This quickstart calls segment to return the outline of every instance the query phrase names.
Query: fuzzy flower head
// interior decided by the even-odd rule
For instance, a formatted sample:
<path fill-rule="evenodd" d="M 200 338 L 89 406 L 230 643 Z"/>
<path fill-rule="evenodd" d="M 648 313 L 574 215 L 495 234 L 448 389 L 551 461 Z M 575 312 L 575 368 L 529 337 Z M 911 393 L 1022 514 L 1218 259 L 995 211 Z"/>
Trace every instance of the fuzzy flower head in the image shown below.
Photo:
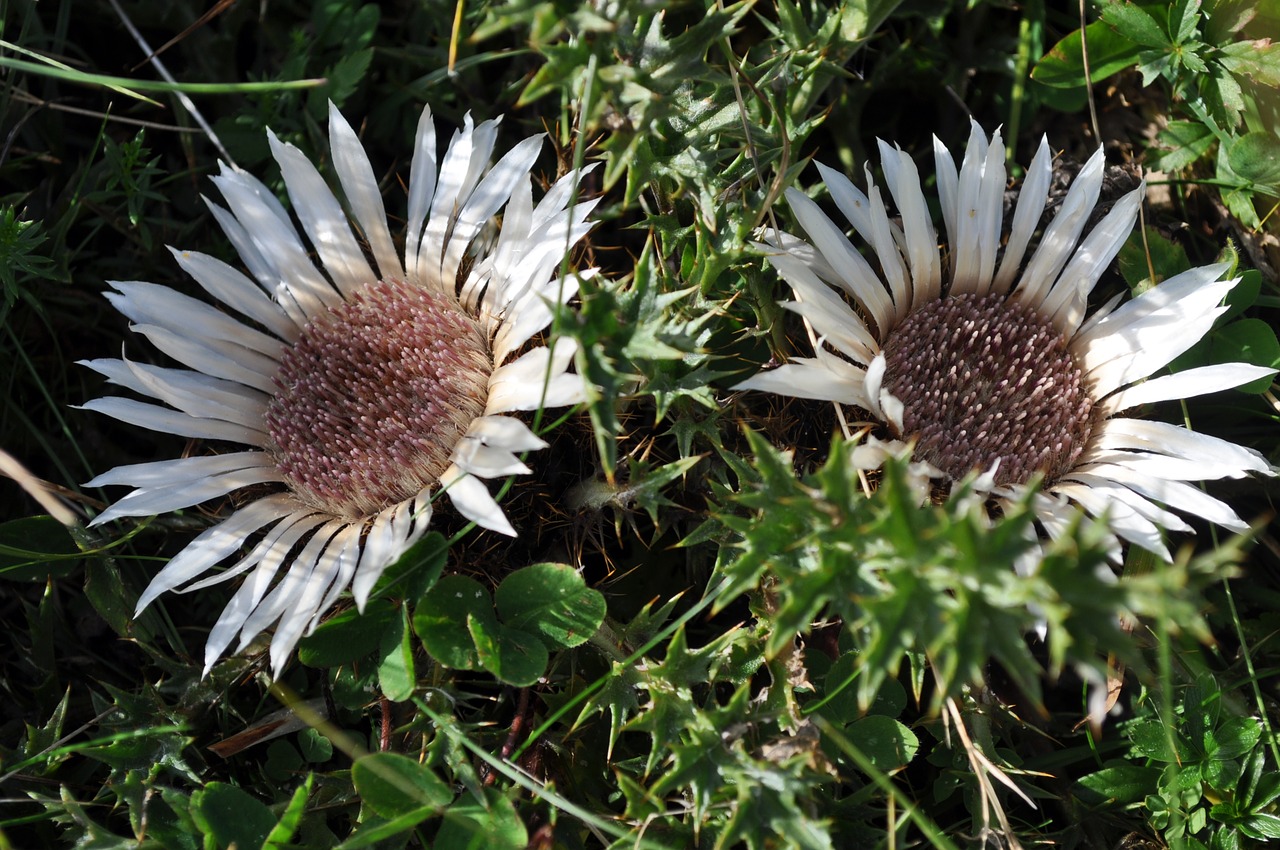
<path fill-rule="evenodd" d="M 892 221 L 868 168 L 865 194 L 841 173 L 817 165 L 834 203 L 871 252 L 875 267 L 813 201 L 794 188 L 785 196 L 808 241 L 783 233 L 758 246 L 797 296 L 783 306 L 805 317 L 820 338 L 815 354 L 754 376 L 735 387 L 857 406 L 883 423 L 892 440 L 869 439 L 854 456 L 869 469 L 914 442 L 917 467 L 934 480 L 953 480 L 979 472 L 977 487 L 999 501 L 1020 497 L 1035 474 L 1044 482 L 1033 498 L 1037 517 L 1051 537 L 1063 533 L 1078 509 L 1107 523 L 1115 558 L 1121 538 L 1169 559 L 1161 531 L 1190 531 L 1175 509 L 1237 531 L 1247 526 L 1227 505 L 1186 482 L 1273 472 L 1258 452 L 1177 426 L 1123 416 L 1140 405 L 1229 389 L 1275 372 L 1239 362 L 1150 377 L 1201 339 L 1225 310 L 1220 302 L 1237 281 L 1219 281 L 1227 265 L 1200 267 L 1176 276 L 1122 305 L 1117 297 L 1089 313 L 1087 298 L 1133 229 L 1145 187 L 1122 197 L 1086 236 L 1085 227 L 1099 199 L 1105 163 L 1100 149 L 1086 163 L 1033 250 L 1031 246 L 1046 208 L 1052 170 L 1048 140 L 1041 140 L 1006 230 L 1004 220 L 1005 150 L 998 132 L 989 139 L 975 123 L 960 168 L 944 145 L 935 140 L 937 183 L 950 252 L 944 263 L 914 161 L 907 154 L 880 141 L 881 165 L 901 224 Z"/>
<path fill-rule="evenodd" d="M 568 370 L 576 346 L 564 337 L 549 346 L 527 344 L 577 290 L 576 278 L 556 276 L 567 250 L 586 234 L 592 202 L 573 202 L 580 173 L 567 174 L 534 205 L 530 170 L 542 147 L 541 135 L 522 141 L 490 168 L 499 122 L 464 123 L 440 161 L 429 108 L 420 116 L 412 159 L 403 254 L 396 249 L 372 166 L 353 129 L 332 105 L 329 122 L 331 159 L 346 207 L 300 150 L 268 135 L 302 234 L 278 199 L 255 177 L 224 165 L 214 182 L 228 206 L 207 203 L 250 274 L 202 254 L 173 251 L 179 265 L 218 303 L 218 307 L 150 282 L 113 282 L 109 300 L 159 349 L 187 370 L 105 358 L 84 363 L 116 384 L 162 403 L 112 397 L 93 400 L 84 407 L 154 431 L 243 445 L 245 450 L 118 467 L 90 481 L 88 486 L 129 485 L 136 488 L 95 519 L 94 524 L 185 508 L 247 488 L 272 488 L 197 537 L 155 577 L 138 602 L 138 612 L 166 590 L 191 591 L 249 573 L 208 636 L 205 672 L 239 635 L 238 651 L 274 624 L 270 658 L 277 673 L 294 647 L 347 588 L 361 608 L 382 572 L 426 531 L 439 490 L 469 520 L 505 535 L 516 533 L 483 481 L 530 471 L 516 455 L 547 445 L 511 412 L 577 404 L 586 394 L 581 378 Z M 500 210 L 503 224 L 495 239 L 478 238 Z M 225 570 L 205 575 L 235 556 Z"/>

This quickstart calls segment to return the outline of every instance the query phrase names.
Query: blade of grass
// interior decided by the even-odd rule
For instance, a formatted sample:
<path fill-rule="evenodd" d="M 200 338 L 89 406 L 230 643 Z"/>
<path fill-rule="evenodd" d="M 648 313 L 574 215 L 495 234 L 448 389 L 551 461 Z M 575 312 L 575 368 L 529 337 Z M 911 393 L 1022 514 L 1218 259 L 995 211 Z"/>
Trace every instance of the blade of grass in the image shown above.
<path fill-rule="evenodd" d="M 136 91 L 171 92 L 184 92 L 192 94 L 211 94 L 222 95 L 256 93 L 304 89 L 317 87 L 327 82 L 324 78 L 236 83 L 174 83 L 150 80 L 139 80 L 58 68 L 6 57 L 0 57 L 0 67 L 39 75 L 83 85 L 109 88 L 137 98 Z"/>
<path fill-rule="evenodd" d="M 38 66 L 34 73 L 50 76 L 59 76 L 48 71 L 48 67 L 72 74 L 84 74 L 66 64 L 16 44 L 0 39 L 0 47 L 35 59 L 40 63 L 44 63 L 49 67 Z M 163 106 L 159 102 L 136 93 L 123 86 L 112 84 L 104 84 L 107 88 L 129 97 L 134 98 L 155 106 Z M 21 60 L 10 60 L 0 57 L 0 62 L 13 61 L 26 65 L 31 63 L 21 63 Z"/>

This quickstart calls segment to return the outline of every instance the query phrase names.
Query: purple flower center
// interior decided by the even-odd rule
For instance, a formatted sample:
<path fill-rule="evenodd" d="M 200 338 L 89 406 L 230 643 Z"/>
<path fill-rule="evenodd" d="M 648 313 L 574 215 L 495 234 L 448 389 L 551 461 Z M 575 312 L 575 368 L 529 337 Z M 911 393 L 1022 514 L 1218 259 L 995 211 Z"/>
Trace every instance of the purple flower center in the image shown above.
<path fill-rule="evenodd" d="M 1001 462 L 995 479 L 999 485 L 1022 484 L 1039 471 L 1049 483 L 1074 467 L 1091 434 L 1093 402 L 1085 377 L 1071 354 L 1063 334 L 1033 310 L 1001 295 L 960 295 L 936 300 L 911 313 L 889 336 L 884 346 L 887 365 L 885 387 L 904 404 L 904 437 L 917 440 L 916 455 L 957 479 L 975 470 L 986 472 L 997 461 Z"/>
<path fill-rule="evenodd" d="M 393 279 L 369 284 L 344 303 L 313 319 L 283 358 L 275 382 L 278 389 L 268 406 L 265 423 L 273 444 L 268 448 L 291 489 L 303 503 L 340 518 L 361 519 L 417 494 L 436 481 L 449 464 L 453 448 L 475 418 L 484 412 L 493 365 L 487 338 L 479 323 L 451 298 Z"/>

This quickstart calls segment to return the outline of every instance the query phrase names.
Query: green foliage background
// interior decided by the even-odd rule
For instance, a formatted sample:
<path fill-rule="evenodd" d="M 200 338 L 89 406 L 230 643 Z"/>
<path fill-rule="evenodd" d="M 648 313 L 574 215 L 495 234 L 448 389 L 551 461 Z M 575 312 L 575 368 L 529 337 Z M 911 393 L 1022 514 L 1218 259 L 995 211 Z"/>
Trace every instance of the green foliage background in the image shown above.
<path fill-rule="evenodd" d="M 265 140 L 267 126 L 326 168 L 325 114 L 330 100 L 357 126 L 389 199 L 403 195 L 413 128 L 425 102 L 444 128 L 504 114 L 502 145 L 545 130 L 551 143 L 534 173 L 547 184 L 570 166 L 600 161 L 583 190 L 603 199 L 579 263 L 603 269 L 558 326 L 583 344 L 578 366 L 600 393 L 545 434 L 553 444 L 503 498 L 520 538 L 498 541 L 441 512 L 435 530 L 387 573 L 362 617 L 344 602 L 273 685 L 258 646 L 200 676 L 203 641 L 229 590 L 165 597 L 132 621 L 133 604 L 151 576 L 226 505 L 70 533 L 9 482 L 0 485 L 0 847 L 802 848 L 1011 846 L 1240 848 L 1280 836 L 1280 749 L 1275 738 L 1280 580 L 1264 484 L 1214 489 L 1258 525 L 1263 547 L 1202 533 L 1172 542 L 1173 566 L 1131 553 L 1118 579 L 1086 526 L 1050 546 L 1034 578 L 1013 573 L 1033 516 L 1024 504 L 993 522 L 964 486 L 922 508 L 899 462 L 889 462 L 871 494 L 850 465 L 831 406 L 733 394 L 726 388 L 770 359 L 804 351 L 803 329 L 776 306 L 784 286 L 746 246 L 763 223 L 790 225 L 781 190 L 816 185 L 811 157 L 858 175 L 881 137 L 912 153 L 930 175 L 932 136 L 957 150 L 971 121 L 1004 128 L 1014 166 L 1046 135 L 1067 164 L 1105 143 L 1117 181 L 1141 164 L 1162 193 L 1099 295 L 1140 288 L 1227 252 L 1245 276 L 1228 317 L 1179 367 L 1238 359 L 1277 365 L 1277 124 L 1280 18 L 1235 0 L 1089 4 L 1084 37 L 1076 3 L 990 0 L 852 0 L 840 3 L 464 2 L 81 3 L 1 2 L 0 87 L 0 444 L 88 517 L 111 497 L 79 485 L 113 466 L 181 455 L 183 440 L 135 432 L 74 408 L 105 390 L 76 360 L 127 353 L 152 358 L 101 296 L 107 280 L 150 280 L 191 292 L 164 245 L 236 259 L 199 199 L 222 156 L 283 189 Z M 1150 413 L 1277 455 L 1277 400 L 1264 385 Z M 208 124 L 206 131 L 127 33 L 132 25 L 146 38 Z M 1113 715 L 1095 728 L 1084 719 L 1112 685 Z M 235 735 L 284 724 L 285 733 L 242 747 Z"/>

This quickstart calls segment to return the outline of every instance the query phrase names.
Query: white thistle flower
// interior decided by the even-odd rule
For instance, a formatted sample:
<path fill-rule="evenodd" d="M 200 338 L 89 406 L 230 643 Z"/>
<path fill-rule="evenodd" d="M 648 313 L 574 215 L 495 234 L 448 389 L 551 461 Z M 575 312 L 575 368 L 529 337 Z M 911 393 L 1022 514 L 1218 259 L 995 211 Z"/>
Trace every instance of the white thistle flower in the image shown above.
<path fill-rule="evenodd" d="M 294 211 L 320 264 L 316 265 L 285 208 L 258 179 L 225 164 L 214 180 L 228 208 L 206 201 L 251 275 L 206 255 L 173 250 L 177 263 L 220 304 L 216 307 L 156 283 L 112 282 L 111 302 L 162 352 L 191 368 L 183 370 L 109 358 L 84 363 L 114 383 L 163 403 L 154 404 L 118 397 L 95 399 L 84 406 L 147 430 L 245 445 L 244 451 L 118 467 L 90 481 L 87 486 L 132 485 L 135 489 L 95 519 L 94 524 L 186 508 L 254 485 L 273 485 L 275 492 L 250 502 L 198 536 L 154 578 L 137 603 L 139 612 L 166 590 L 193 591 L 249 572 L 209 635 L 205 673 L 239 634 L 238 651 L 274 624 L 269 658 L 277 674 L 295 646 L 348 587 L 361 609 L 382 571 L 426 532 L 439 488 L 465 518 L 503 534 L 516 534 L 483 480 L 530 472 L 516 455 L 547 445 L 510 412 L 578 404 L 587 392 L 580 376 L 568 371 L 576 345 L 566 337 L 515 356 L 577 290 L 577 278 L 556 275 L 565 254 L 592 226 L 585 221 L 595 202 L 573 202 L 580 172 L 564 176 L 534 205 L 530 172 L 542 146 L 541 135 L 523 140 L 489 169 L 499 122 L 464 123 L 440 162 L 430 109 L 419 120 L 412 159 L 403 256 L 395 249 L 374 171 L 352 127 L 331 104 L 329 126 L 332 163 L 351 217 L 304 154 L 268 133 Z M 473 246 L 480 232 L 501 209 L 503 221 L 495 242 L 481 253 Z M 257 543 L 224 570 L 202 577 L 244 549 L 252 538 Z"/>
<path fill-rule="evenodd" d="M 1002 227 L 1006 153 L 998 131 L 989 141 L 974 123 L 961 167 L 935 138 L 937 181 L 950 254 L 945 270 L 916 167 L 909 155 L 880 141 L 881 164 L 902 225 L 892 222 L 868 168 L 866 194 L 840 173 L 817 164 L 835 205 L 873 252 L 878 272 L 811 199 L 793 188 L 785 196 L 810 241 L 779 233 L 761 248 L 798 298 L 782 305 L 807 319 L 820 339 L 814 358 L 801 358 L 743 381 L 735 387 L 858 406 L 886 425 L 892 441 L 869 439 L 855 451 L 855 463 L 870 470 L 914 441 L 916 467 L 934 479 L 957 480 L 976 470 L 979 490 L 1004 503 L 1022 496 L 1033 473 L 1044 474 L 1043 488 L 1032 497 L 1038 520 L 1051 536 L 1061 535 L 1079 508 L 1108 525 L 1112 558 L 1118 558 L 1121 538 L 1170 560 L 1161 531 L 1190 531 L 1179 510 L 1238 532 L 1248 527 L 1229 506 L 1185 482 L 1275 473 L 1259 452 L 1184 428 L 1120 415 L 1140 405 L 1222 391 L 1276 373 L 1244 362 L 1207 366 L 1146 380 L 1200 340 L 1226 308 L 1220 302 L 1237 281 L 1219 281 L 1226 264 L 1191 269 L 1121 305 L 1119 296 L 1087 315 L 1087 298 L 1132 231 L 1146 187 L 1125 194 L 1083 240 L 1083 231 L 1101 193 L 1104 159 L 1100 149 L 1086 163 L 1028 260 L 1027 251 L 1047 204 L 1052 156 L 1043 139 L 1022 186 L 1007 235 Z"/>

